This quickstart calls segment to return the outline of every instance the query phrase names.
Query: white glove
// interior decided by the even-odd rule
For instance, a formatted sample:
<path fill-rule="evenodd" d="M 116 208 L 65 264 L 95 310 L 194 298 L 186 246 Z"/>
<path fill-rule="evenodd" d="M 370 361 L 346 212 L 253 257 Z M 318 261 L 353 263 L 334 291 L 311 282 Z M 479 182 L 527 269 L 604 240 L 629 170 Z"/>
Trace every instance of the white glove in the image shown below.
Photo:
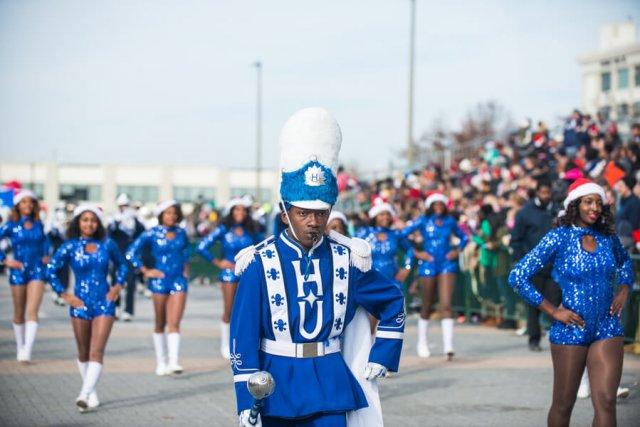
<path fill-rule="evenodd" d="M 242 411 L 239 415 L 239 427 L 262 427 L 261 418 L 260 414 L 258 414 L 257 419 L 256 425 L 252 425 L 249 421 L 250 415 L 250 409 L 247 409 Z"/>
<path fill-rule="evenodd" d="M 385 376 L 386 372 L 387 372 L 387 368 L 377 363 L 369 362 L 365 368 L 365 377 L 367 380 L 371 380 Z"/>

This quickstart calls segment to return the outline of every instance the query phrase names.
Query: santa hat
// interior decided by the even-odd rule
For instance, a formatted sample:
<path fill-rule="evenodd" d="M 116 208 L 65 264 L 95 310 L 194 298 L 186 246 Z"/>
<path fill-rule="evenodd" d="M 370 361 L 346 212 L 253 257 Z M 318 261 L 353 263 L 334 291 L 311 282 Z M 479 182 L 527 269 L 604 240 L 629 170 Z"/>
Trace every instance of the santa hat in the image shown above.
<path fill-rule="evenodd" d="M 348 223 L 347 219 L 344 213 L 340 212 L 341 211 L 332 210 L 329 216 L 328 222 L 326 223 L 330 223 L 332 220 L 337 219 L 341 220 L 346 226 Z"/>
<path fill-rule="evenodd" d="M 600 196 L 603 203 L 606 199 L 605 191 L 601 186 L 588 179 L 584 178 L 579 178 L 570 185 L 568 189 L 568 194 L 563 203 L 565 209 L 567 209 L 568 205 L 573 201 L 578 199 L 586 195 L 595 194 Z"/>
<path fill-rule="evenodd" d="M 104 213 L 101 207 L 95 204 L 84 203 L 80 205 L 75 208 L 73 214 L 74 218 L 79 217 L 83 213 L 88 211 L 94 213 L 101 223 L 104 224 Z"/>
<path fill-rule="evenodd" d="M 228 201 L 224 209 L 224 214 L 227 215 L 230 213 L 235 206 L 242 206 L 248 209 L 252 204 L 252 201 L 250 196 L 244 196 L 242 197 L 235 197 Z"/>
<path fill-rule="evenodd" d="M 387 212 L 394 216 L 396 215 L 392 205 L 387 202 L 381 197 L 376 197 L 371 208 L 369 209 L 368 214 L 369 218 L 372 219 L 383 212 Z"/>
<path fill-rule="evenodd" d="M 329 209 L 337 200 L 338 191 L 336 175 L 337 171 L 337 162 L 342 140 L 341 130 L 337 122 L 324 108 L 306 108 L 297 112 L 287 120 L 281 132 L 279 140 L 281 150 L 280 163 L 281 172 L 280 195 L 283 203 L 307 209 Z"/>
<path fill-rule="evenodd" d="M 428 210 L 434 202 L 442 202 L 445 206 L 448 204 L 449 200 L 447 196 L 446 196 L 441 192 L 432 192 L 427 198 L 425 201 L 425 206 Z"/>
<path fill-rule="evenodd" d="M 32 191 L 28 190 L 24 189 L 26 190 L 21 190 L 16 194 L 15 194 L 13 198 L 13 202 L 14 206 L 18 205 L 22 200 L 26 198 L 30 198 L 34 200 L 35 201 L 37 200 L 37 196 Z"/>
<path fill-rule="evenodd" d="M 164 211 L 173 206 L 179 205 L 177 201 L 173 199 L 169 199 L 171 200 L 165 200 L 158 203 L 156 205 L 154 208 L 154 215 L 157 216 L 161 215 Z"/>

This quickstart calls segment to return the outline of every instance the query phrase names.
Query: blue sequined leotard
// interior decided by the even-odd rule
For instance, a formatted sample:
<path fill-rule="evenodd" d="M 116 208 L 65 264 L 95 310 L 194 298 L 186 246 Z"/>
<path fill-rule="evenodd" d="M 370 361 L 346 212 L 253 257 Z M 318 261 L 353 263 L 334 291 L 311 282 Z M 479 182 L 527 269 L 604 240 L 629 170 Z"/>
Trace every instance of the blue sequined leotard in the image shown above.
<path fill-rule="evenodd" d="M 552 277 L 562 290 L 562 306 L 579 314 L 585 322 L 585 327 L 571 326 L 555 321 L 551 329 L 549 339 L 554 344 L 585 346 L 599 340 L 623 335 L 623 329 L 619 318 L 615 315 L 610 315 L 609 311 L 614 295 L 614 289 L 621 285 L 632 285 L 633 275 L 630 257 L 624 249 L 617 236 L 605 236 L 589 228 L 572 226 L 554 228 L 544 236 L 537 246 L 526 255 L 516 264 L 509 277 L 509 285 L 530 304 L 537 307 L 545 298 L 533 285 L 532 278 L 546 263 L 553 264 Z M 596 247 L 595 252 L 589 252 L 582 248 L 582 238 L 587 235 L 595 237 Z"/>
<path fill-rule="evenodd" d="M 49 255 L 50 249 L 50 243 L 45 233 L 41 222 L 28 216 L 23 216 L 17 221 L 8 221 L 0 227 L 0 239 L 7 238 L 10 240 L 15 260 L 20 261 L 23 265 L 23 269 L 10 269 L 9 283 L 14 286 L 25 285 L 31 281 L 45 281 L 45 267 L 42 262 L 42 258 Z M 4 251 L 0 250 L 0 263 L 7 257 Z"/>
<path fill-rule="evenodd" d="M 388 228 L 380 227 L 366 227 L 359 230 L 356 234 L 356 236 L 367 241 L 371 247 L 372 252 L 373 268 L 389 279 L 395 279 L 398 269 L 397 255 L 400 248 L 404 249 L 407 253 L 410 249 L 410 244 L 400 231 Z"/>
<path fill-rule="evenodd" d="M 185 229 L 177 227 L 156 226 L 142 233 L 131 245 L 126 252 L 126 257 L 137 270 L 142 267 L 141 251 L 145 245 L 149 245 L 154 261 L 154 268 L 159 270 L 164 274 L 164 278 L 149 278 L 149 288 L 153 293 L 164 294 L 173 294 L 177 292 L 188 292 L 188 279 L 184 274 L 185 265 L 188 261 L 190 252 L 189 242 Z"/>
<path fill-rule="evenodd" d="M 78 308 L 70 307 L 70 316 L 88 320 L 101 315 L 115 316 L 115 302 L 107 300 L 107 294 L 109 290 L 109 284 L 107 280 L 109 269 L 109 263 L 113 261 L 116 271 L 116 284 L 123 284 L 129 267 L 114 241 L 108 238 L 104 240 L 78 238 L 65 241 L 57 250 L 47 268 L 47 276 L 52 288 L 58 293 L 65 292 L 65 287 L 61 282 L 57 272 L 67 264 L 73 271 L 75 278 L 74 294 L 84 302 L 84 307 Z"/>
<path fill-rule="evenodd" d="M 418 275 L 422 277 L 433 277 L 441 274 L 450 273 L 456 273 L 458 270 L 458 259 L 448 260 L 446 255 L 453 249 L 450 242 L 452 236 L 457 236 L 460 242 L 458 246 L 459 250 L 463 250 L 469 240 L 467 235 L 460 229 L 455 218 L 449 215 L 442 216 L 434 215 L 423 215 L 407 225 L 402 231 L 402 235 L 406 237 L 418 229 L 424 240 L 421 248 L 433 257 L 433 261 L 418 260 Z"/>
<path fill-rule="evenodd" d="M 228 261 L 233 262 L 235 257 L 239 251 L 262 240 L 261 236 L 255 236 L 249 233 L 247 229 L 240 225 L 235 225 L 229 228 L 221 224 L 216 228 L 198 244 L 197 252 L 211 264 L 214 258 L 209 249 L 220 239 L 222 246 L 223 258 Z M 233 283 L 237 283 L 240 279 L 235 274 L 233 269 L 224 269 L 220 271 L 218 279 L 222 282 Z"/>

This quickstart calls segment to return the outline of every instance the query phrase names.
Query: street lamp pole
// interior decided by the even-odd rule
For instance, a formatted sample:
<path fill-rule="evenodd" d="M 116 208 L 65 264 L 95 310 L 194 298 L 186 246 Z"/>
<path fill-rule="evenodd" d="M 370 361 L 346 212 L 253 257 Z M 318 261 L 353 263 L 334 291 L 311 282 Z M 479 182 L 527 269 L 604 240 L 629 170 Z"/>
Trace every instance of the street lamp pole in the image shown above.
<path fill-rule="evenodd" d="M 414 69 L 415 35 L 415 16 L 416 0 L 410 0 L 411 2 L 410 31 L 410 41 L 409 64 L 409 96 L 407 132 L 407 164 L 410 169 L 413 167 L 415 154 L 414 151 L 413 130 L 414 88 Z"/>
<path fill-rule="evenodd" d="M 255 165 L 256 173 L 256 186 L 255 191 L 257 203 L 261 203 L 261 177 L 260 179 L 261 172 L 262 138 L 262 64 L 259 60 L 254 63 L 257 72 L 256 79 L 257 77 L 256 98 L 256 167 Z"/>

